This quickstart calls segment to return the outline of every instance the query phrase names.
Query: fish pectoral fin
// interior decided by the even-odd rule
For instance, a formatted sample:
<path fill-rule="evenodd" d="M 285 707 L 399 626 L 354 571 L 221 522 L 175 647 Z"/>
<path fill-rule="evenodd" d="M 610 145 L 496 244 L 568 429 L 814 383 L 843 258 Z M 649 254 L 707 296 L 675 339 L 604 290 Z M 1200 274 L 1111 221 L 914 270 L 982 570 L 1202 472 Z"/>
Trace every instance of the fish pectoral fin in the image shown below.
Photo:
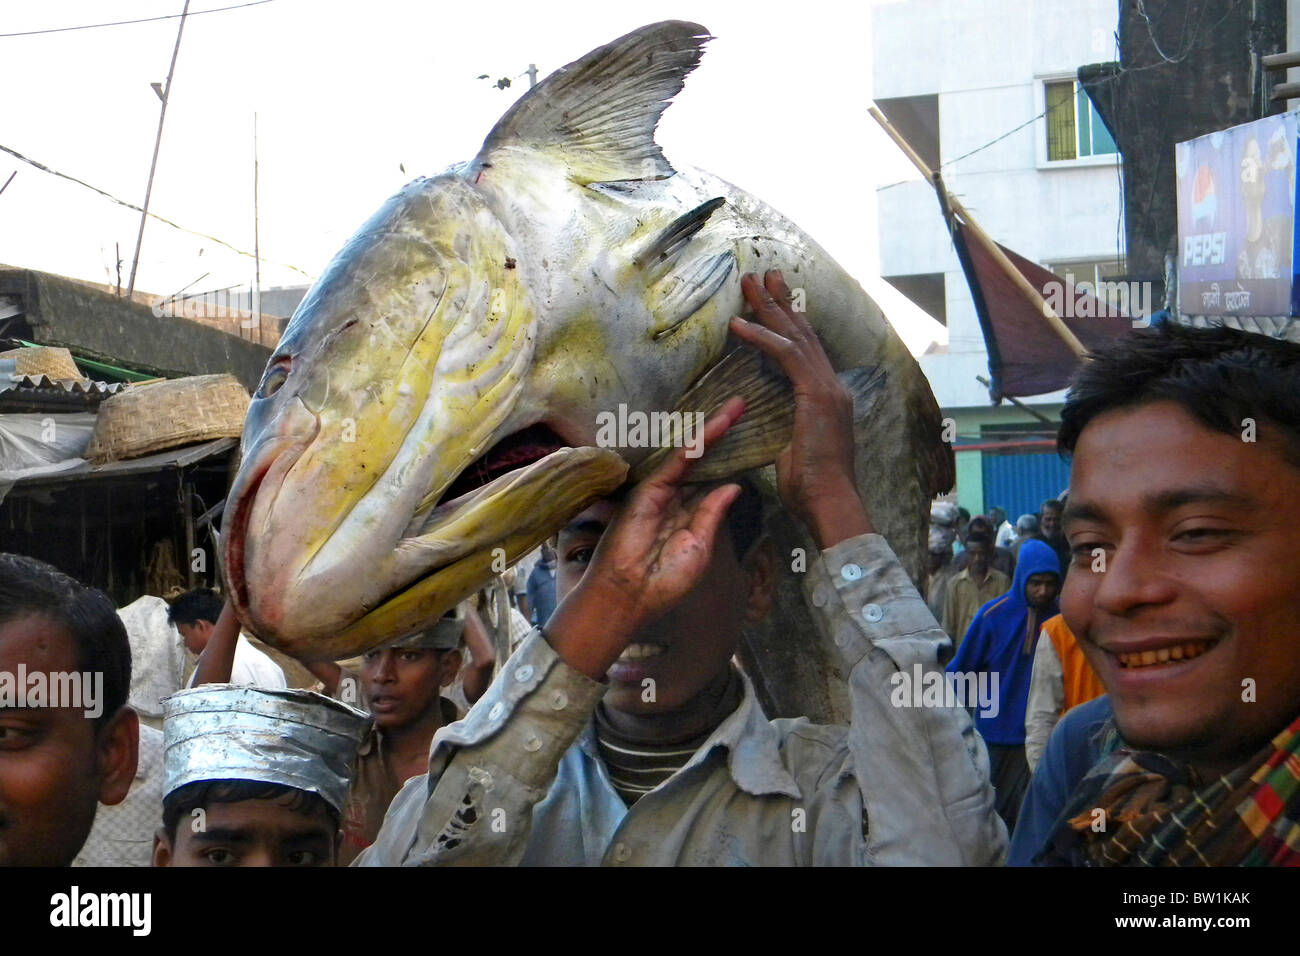
<path fill-rule="evenodd" d="M 739 396 L 745 401 L 745 413 L 692 467 L 687 480 L 691 482 L 707 482 L 734 476 L 744 471 L 771 463 L 789 442 L 793 427 L 794 408 L 791 387 L 784 375 L 764 362 L 760 352 L 742 345 L 729 353 L 717 364 L 702 375 L 682 397 L 675 411 L 681 415 L 681 434 L 670 443 L 665 442 L 633 469 L 632 479 L 638 481 L 654 471 L 676 447 L 691 447 L 702 440 L 703 424 L 732 397 Z"/>
<path fill-rule="evenodd" d="M 736 266 L 735 254 L 728 252 L 695 260 L 659 280 L 649 289 L 649 305 L 652 316 L 650 330 L 652 337 L 657 338 L 675 329 L 697 312 L 714 296 L 727 280 Z"/>
<path fill-rule="evenodd" d="M 547 77 L 512 106 L 488 135 L 472 168 L 492 164 L 492 154 L 499 149 L 514 148 L 562 152 L 572 180 L 583 185 L 593 182 L 667 178 L 675 172 L 653 139 L 656 125 L 668 103 L 682 88 L 686 76 L 700 63 L 704 45 L 711 37 L 700 24 L 681 21 L 666 21 L 645 26 L 593 51 Z"/>
<path fill-rule="evenodd" d="M 683 396 L 676 410 L 681 413 L 683 435 L 669 447 L 665 443 L 633 469 L 631 478 L 638 482 L 655 470 L 675 447 L 691 447 L 692 441 L 701 441 L 703 425 L 728 399 L 738 396 L 745 401 L 745 410 L 740 419 L 693 466 L 686 481 L 694 483 L 711 482 L 730 478 L 749 470 L 771 464 L 792 439 L 794 420 L 793 392 L 788 380 L 780 371 L 770 366 L 758 351 L 744 345 L 732 351 L 697 381 Z M 871 366 L 851 369 L 836 375 L 853 400 L 855 423 L 866 419 L 884 393 L 888 377 L 884 367 Z M 685 424 L 690 420 L 695 426 L 688 431 Z"/>
<path fill-rule="evenodd" d="M 641 269 L 652 268 L 664 261 L 671 255 L 676 255 L 700 230 L 716 210 L 725 204 L 725 197 L 714 197 L 699 205 L 676 219 L 660 232 L 639 252 L 633 258 L 634 263 Z"/>

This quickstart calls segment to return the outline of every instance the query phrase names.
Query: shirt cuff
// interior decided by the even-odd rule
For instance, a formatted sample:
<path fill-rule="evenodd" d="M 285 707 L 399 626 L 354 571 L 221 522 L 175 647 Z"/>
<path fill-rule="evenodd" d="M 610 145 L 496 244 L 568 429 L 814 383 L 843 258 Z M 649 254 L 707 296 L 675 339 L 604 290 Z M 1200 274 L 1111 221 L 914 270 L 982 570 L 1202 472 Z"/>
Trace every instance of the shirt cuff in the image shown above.
<path fill-rule="evenodd" d="M 901 668 L 918 661 L 927 664 L 938 663 L 940 650 L 951 643 L 882 534 L 869 533 L 850 538 L 822 551 L 810 566 L 803 588 L 814 613 L 823 615 L 830 634 L 850 670 L 874 645 L 886 651 Z"/>

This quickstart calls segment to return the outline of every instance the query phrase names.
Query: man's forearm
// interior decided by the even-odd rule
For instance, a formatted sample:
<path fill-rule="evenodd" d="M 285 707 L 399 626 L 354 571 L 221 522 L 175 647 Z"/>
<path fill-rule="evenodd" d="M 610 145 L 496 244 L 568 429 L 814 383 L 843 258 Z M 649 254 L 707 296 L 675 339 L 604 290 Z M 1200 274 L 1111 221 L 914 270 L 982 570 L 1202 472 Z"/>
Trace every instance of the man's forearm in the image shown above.
<path fill-rule="evenodd" d="M 1007 842 L 1005 827 L 995 813 L 986 750 L 963 707 L 927 704 L 916 682 L 948 687 L 939 661 L 949 642 L 882 536 L 867 535 L 850 539 L 822 552 L 810 569 L 806 586 L 821 626 L 840 651 L 848 668 L 852 714 L 849 742 L 866 813 L 870 862 L 918 865 L 990 865 L 1004 861 Z"/>
<path fill-rule="evenodd" d="M 231 679 L 239 634 L 240 624 L 232 606 L 228 601 L 224 606 L 199 658 L 191 683 L 195 687 L 210 683 L 228 683 Z"/>

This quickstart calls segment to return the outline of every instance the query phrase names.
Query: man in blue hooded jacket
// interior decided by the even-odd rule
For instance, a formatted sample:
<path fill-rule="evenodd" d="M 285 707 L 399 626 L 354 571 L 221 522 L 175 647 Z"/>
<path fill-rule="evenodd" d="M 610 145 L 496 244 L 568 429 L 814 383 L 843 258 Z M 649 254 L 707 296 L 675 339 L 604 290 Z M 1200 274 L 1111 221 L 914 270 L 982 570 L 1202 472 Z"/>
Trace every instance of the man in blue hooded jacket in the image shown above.
<path fill-rule="evenodd" d="M 1021 547 L 1010 591 L 980 607 L 946 671 L 955 674 L 984 673 L 997 674 L 997 707 L 975 712 L 975 725 L 988 747 L 992 783 L 996 792 L 996 810 L 1012 832 L 1031 775 L 1025 757 L 1025 715 L 1034 653 L 1042 623 L 1059 613 L 1057 601 L 1061 584 L 1061 567 L 1055 551 L 1042 541 L 1026 540 Z"/>

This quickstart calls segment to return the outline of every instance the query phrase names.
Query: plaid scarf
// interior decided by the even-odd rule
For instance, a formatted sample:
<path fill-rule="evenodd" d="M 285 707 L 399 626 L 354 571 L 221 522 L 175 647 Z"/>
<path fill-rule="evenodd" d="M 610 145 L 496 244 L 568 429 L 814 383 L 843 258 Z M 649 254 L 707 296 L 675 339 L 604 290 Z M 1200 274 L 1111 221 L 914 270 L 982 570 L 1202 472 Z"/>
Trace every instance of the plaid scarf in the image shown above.
<path fill-rule="evenodd" d="M 1118 748 L 1085 775 L 1042 857 L 1049 863 L 1084 866 L 1300 866 L 1300 721 L 1298 717 L 1251 760 L 1204 786 L 1189 769 L 1157 754 Z M 1112 745 L 1118 738 L 1112 722 L 1109 731 Z"/>

